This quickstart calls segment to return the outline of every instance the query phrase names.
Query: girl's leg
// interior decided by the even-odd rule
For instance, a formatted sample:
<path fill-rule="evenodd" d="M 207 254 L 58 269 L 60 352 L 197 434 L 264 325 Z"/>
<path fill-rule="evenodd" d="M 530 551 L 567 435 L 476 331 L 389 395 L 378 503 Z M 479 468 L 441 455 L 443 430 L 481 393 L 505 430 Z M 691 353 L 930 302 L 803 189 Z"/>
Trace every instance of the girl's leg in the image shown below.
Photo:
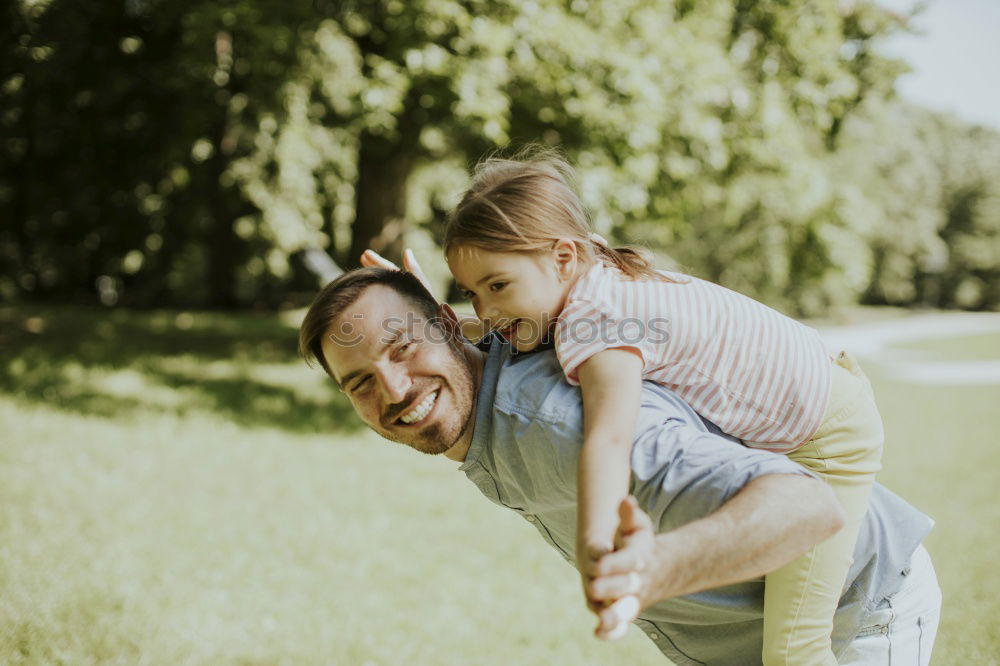
<path fill-rule="evenodd" d="M 882 421 L 875 404 L 870 384 L 851 357 L 843 353 L 834 364 L 830 399 L 823 423 L 812 440 L 788 456 L 828 482 L 845 511 L 845 525 L 837 534 L 818 545 L 801 557 L 765 577 L 763 663 L 769 666 L 773 664 L 837 664 L 831 646 L 832 622 L 850 565 L 860 524 L 867 510 L 869 493 L 881 464 L 883 437 Z"/>

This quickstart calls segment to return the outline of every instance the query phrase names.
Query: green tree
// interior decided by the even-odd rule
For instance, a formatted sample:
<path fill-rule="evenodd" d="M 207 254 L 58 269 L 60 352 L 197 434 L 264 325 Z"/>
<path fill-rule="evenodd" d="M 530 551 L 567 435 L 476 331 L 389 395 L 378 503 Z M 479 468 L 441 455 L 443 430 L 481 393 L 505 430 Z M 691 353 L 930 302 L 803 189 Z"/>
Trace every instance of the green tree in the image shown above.
<path fill-rule="evenodd" d="M 1000 133 L 984 127 L 968 126 L 944 114 L 930 112 L 896 101 L 874 104 L 845 128 L 845 146 L 836 157 L 839 171 L 849 187 L 855 187 L 856 216 L 863 221 L 861 233 L 872 254 L 872 277 L 862 297 L 867 303 L 955 308 L 991 309 L 1000 306 Z"/>
<path fill-rule="evenodd" d="M 0 237 L 0 260 L 13 281 L 2 287 L 8 296 L 16 287 L 39 296 L 87 294 L 97 285 L 105 301 L 111 304 L 125 285 L 130 302 L 158 303 L 166 300 L 228 306 L 240 301 L 238 274 L 262 247 L 237 236 L 234 220 L 258 212 L 227 172 L 231 161 L 253 150 L 257 115 L 281 106 L 280 87 L 293 66 L 298 26 L 314 17 L 310 2 L 161 2 L 134 0 L 120 4 L 56 0 L 48 3 L 6 2 L 2 77 L 4 150 L 0 169 L 0 217 L 15 221 Z"/>
<path fill-rule="evenodd" d="M 128 1 L 121 5 L 70 0 L 6 1 L 1 67 L 0 217 L 14 221 L 0 229 L 0 296 L 85 296 L 96 290 L 106 302 L 230 305 L 279 298 L 287 289 L 308 284 L 291 258 L 299 250 L 321 248 L 342 265 L 351 266 L 366 246 L 395 256 L 404 242 L 434 243 L 445 214 L 463 189 L 471 161 L 496 148 L 535 140 L 560 146 L 579 168 L 581 191 L 602 234 L 647 245 L 665 260 L 799 314 L 857 299 L 981 306 L 995 301 L 992 140 L 972 129 L 932 130 L 921 117 L 891 106 L 891 88 L 901 65 L 878 55 L 878 41 L 904 23 L 872 2 L 744 0 L 698 4 L 689 0 L 473 0 L 332 0 Z"/>
<path fill-rule="evenodd" d="M 436 234 L 441 216 L 464 184 L 463 166 L 487 150 L 513 142 L 537 140 L 560 145 L 580 167 L 583 193 L 601 231 L 661 249 L 697 273 L 802 311 L 815 311 L 864 287 L 866 275 L 851 275 L 852 292 L 829 273 L 857 248 L 826 169 L 825 156 L 834 149 L 844 120 L 867 96 L 885 94 L 900 67 L 874 54 L 870 44 L 899 25 L 893 16 L 866 2 L 844 9 L 834 0 L 803 5 L 772 2 L 697 3 L 624 0 L 617 2 L 385 2 L 336 4 L 303 49 L 299 79 L 288 82 L 291 116 L 268 124 L 269 139 L 258 153 L 234 168 L 263 213 L 272 236 L 286 239 L 286 250 L 311 241 L 329 247 L 338 260 L 351 264 L 366 246 L 395 255 L 409 223 L 424 222 Z"/>

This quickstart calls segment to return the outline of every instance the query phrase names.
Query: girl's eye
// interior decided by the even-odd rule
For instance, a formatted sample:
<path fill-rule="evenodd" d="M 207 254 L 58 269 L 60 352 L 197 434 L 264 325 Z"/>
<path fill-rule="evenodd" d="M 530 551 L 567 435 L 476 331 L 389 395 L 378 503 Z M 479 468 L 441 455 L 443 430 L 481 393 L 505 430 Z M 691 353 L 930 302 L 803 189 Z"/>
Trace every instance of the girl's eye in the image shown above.
<path fill-rule="evenodd" d="M 475 295 L 472 291 L 467 290 L 463 290 L 462 289 L 461 294 L 465 299 L 471 300 L 473 299 Z"/>
<path fill-rule="evenodd" d="M 490 290 L 495 293 L 500 291 L 507 286 L 508 282 L 494 282 L 489 285 Z"/>

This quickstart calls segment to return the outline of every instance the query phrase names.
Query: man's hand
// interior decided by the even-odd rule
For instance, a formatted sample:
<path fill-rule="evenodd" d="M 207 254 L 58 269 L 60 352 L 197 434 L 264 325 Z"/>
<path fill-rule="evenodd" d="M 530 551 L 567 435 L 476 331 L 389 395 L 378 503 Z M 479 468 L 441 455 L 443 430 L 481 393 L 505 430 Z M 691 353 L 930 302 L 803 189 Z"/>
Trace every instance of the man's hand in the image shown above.
<path fill-rule="evenodd" d="M 599 624 L 595 631 L 597 638 L 612 640 L 625 636 L 629 624 L 636 618 L 641 610 L 656 602 L 651 593 L 652 587 L 648 567 L 654 558 L 655 541 L 652 521 L 647 514 L 640 509 L 634 497 L 630 496 L 621 501 L 619 508 L 619 524 L 615 537 L 614 550 L 586 560 L 583 564 L 585 587 L 589 608 L 598 615 Z"/>
<path fill-rule="evenodd" d="M 429 281 L 422 270 L 411 249 L 405 249 L 403 255 L 403 270 L 412 274 L 417 278 L 436 300 L 439 300 L 434 295 Z M 369 249 L 364 252 L 361 257 L 361 264 L 365 267 L 379 267 L 394 270 L 399 270 L 398 266 L 392 262 L 384 258 L 374 251 Z"/>
<path fill-rule="evenodd" d="M 489 332 L 477 316 L 456 313 L 461 333 L 468 340 L 476 342 Z M 436 301 L 441 302 L 434 293 L 428 279 L 422 270 L 411 249 L 405 249 L 403 255 L 403 270 L 412 274 L 419 280 Z M 379 267 L 394 270 L 399 270 L 398 266 L 370 249 L 364 252 L 361 257 L 361 264 L 365 267 Z"/>
<path fill-rule="evenodd" d="M 594 609 L 601 619 L 597 634 L 608 633 L 623 616 L 630 622 L 642 610 L 663 600 L 757 578 L 787 564 L 816 544 L 837 532 L 843 525 L 842 510 L 829 486 L 820 480 L 799 474 L 773 474 L 755 478 L 712 514 L 670 531 L 656 534 L 649 516 L 641 510 L 633 497 L 625 498 L 620 507 L 620 524 L 615 540 L 615 550 L 600 558 L 587 572 L 592 580 L 587 595 L 608 606 Z M 638 599 L 638 608 L 629 615 L 622 599 L 634 594 Z"/>

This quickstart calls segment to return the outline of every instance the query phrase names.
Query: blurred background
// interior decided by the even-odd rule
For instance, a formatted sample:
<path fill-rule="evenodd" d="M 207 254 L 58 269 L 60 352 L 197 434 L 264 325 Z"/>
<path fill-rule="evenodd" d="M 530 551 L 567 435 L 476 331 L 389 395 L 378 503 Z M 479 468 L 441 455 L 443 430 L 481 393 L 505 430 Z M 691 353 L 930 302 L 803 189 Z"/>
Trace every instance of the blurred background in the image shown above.
<path fill-rule="evenodd" d="M 72 301 L 134 306 L 270 307 L 317 286 L 301 254 L 317 248 L 342 267 L 353 267 L 367 246 L 396 256 L 404 244 L 430 249 L 440 236 L 443 219 L 462 191 L 469 165 L 489 151 L 513 143 L 540 142 L 561 147 L 581 172 L 581 188 L 598 232 L 655 250 L 688 270 L 802 315 L 852 302 L 993 310 L 1000 305 L 1000 81 L 984 72 L 999 54 L 983 32 L 982 50 L 956 62 L 956 54 L 977 46 L 961 28 L 943 26 L 950 39 L 934 58 L 950 58 L 946 76 L 993 92 L 964 117 L 931 109 L 955 109 L 955 92 L 940 83 L 912 99 L 894 93 L 908 66 L 898 55 L 907 29 L 920 27 L 900 1 L 893 7 L 839 0 L 798 3 L 759 1 L 508 2 L 260 0 L 254 2 L 7 0 L 3 21 L 0 192 L 0 296 L 7 302 Z M 965 0 L 944 13 L 996 32 L 997 9 L 986 0 Z M 968 15 L 980 5 L 982 21 Z"/>
<path fill-rule="evenodd" d="M 581 193 L 597 230 L 615 242 L 647 246 L 660 263 L 718 282 L 821 327 L 830 342 L 856 351 L 874 379 L 889 431 L 884 482 L 939 521 L 929 542 L 945 591 L 945 608 L 938 663 L 997 663 L 1000 586 L 991 569 L 1000 514 L 992 495 L 1000 397 L 1000 202 L 1000 8 L 991 0 L 813 0 L 807 3 L 766 0 L 215 0 L 0 0 L 0 662 L 22 664 L 511 664 L 664 663 L 639 633 L 611 646 L 593 642 L 574 576 L 520 521 L 496 511 L 450 465 L 398 451 L 362 429 L 346 400 L 295 356 L 296 326 L 315 291 L 371 247 L 392 258 L 412 246 L 442 293 L 453 296 L 438 247 L 447 213 L 463 192 L 471 165 L 484 154 L 533 142 L 559 147 L 578 168 Z"/>

